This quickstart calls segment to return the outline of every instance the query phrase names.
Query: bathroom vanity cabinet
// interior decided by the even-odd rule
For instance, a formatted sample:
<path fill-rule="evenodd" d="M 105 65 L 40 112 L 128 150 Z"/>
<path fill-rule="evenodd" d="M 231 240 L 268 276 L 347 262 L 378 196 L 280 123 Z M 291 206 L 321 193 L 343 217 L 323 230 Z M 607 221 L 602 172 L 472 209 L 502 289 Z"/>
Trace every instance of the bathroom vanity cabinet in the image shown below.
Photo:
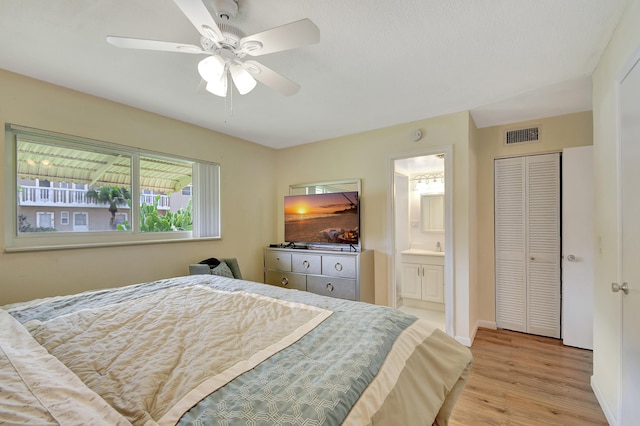
<path fill-rule="evenodd" d="M 407 250 L 402 252 L 401 273 L 401 289 L 402 297 L 406 298 L 438 303 L 444 303 L 444 252 L 434 252 L 413 249 L 415 250 Z"/>

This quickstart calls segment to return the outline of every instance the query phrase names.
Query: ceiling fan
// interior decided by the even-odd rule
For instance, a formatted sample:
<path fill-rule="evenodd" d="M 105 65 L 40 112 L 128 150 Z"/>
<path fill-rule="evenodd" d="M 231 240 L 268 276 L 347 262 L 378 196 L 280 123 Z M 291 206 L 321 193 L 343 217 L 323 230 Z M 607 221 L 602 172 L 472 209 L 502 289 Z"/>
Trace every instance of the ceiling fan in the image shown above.
<path fill-rule="evenodd" d="M 201 35 L 200 46 L 189 44 L 113 36 L 107 36 L 107 42 L 117 47 L 135 49 L 154 50 L 207 55 L 198 65 L 198 72 L 206 84 L 206 91 L 225 98 L 228 91 L 228 74 L 240 94 L 246 94 L 256 86 L 257 81 L 287 96 L 295 94 L 300 89 L 299 85 L 262 64 L 252 60 L 243 60 L 247 55 L 253 57 L 296 48 L 319 42 L 320 36 L 318 27 L 307 18 L 251 35 L 246 37 L 239 29 L 224 23 L 217 24 L 201 0 L 173 0 Z M 227 20 L 236 16 L 238 11 L 237 0 L 213 0 L 213 5 L 219 20 Z"/>

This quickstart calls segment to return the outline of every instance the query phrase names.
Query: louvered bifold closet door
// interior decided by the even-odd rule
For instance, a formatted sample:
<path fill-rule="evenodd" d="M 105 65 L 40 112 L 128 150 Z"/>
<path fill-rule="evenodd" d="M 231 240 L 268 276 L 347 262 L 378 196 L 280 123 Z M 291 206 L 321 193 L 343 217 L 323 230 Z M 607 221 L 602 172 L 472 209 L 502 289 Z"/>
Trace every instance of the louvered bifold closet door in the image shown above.
<path fill-rule="evenodd" d="M 495 268 L 496 290 L 496 326 L 500 328 L 559 338 L 560 336 L 560 177 L 559 153 L 495 160 Z"/>
<path fill-rule="evenodd" d="M 495 266 L 496 288 L 496 327 L 517 331 L 526 332 L 527 313 L 526 298 L 526 262 L 525 191 L 525 158 L 500 159 L 495 161 L 495 206 L 494 210 L 495 224 Z"/>
<path fill-rule="evenodd" d="M 559 153 L 527 157 L 526 166 L 527 202 L 527 260 L 528 264 L 527 283 L 528 333 L 558 338 L 560 337 L 560 276 L 560 172 Z"/>

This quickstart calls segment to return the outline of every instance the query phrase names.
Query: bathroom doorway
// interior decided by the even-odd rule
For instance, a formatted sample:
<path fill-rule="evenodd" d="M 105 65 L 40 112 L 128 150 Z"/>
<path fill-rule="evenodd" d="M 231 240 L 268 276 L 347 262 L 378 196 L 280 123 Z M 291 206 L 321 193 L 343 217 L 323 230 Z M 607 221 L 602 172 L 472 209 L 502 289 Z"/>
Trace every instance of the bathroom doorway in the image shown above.
<path fill-rule="evenodd" d="M 403 311 L 432 322 L 448 334 L 453 335 L 453 275 L 452 260 L 453 244 L 451 220 L 447 220 L 451 213 L 451 147 L 441 147 L 408 156 L 392 158 L 392 184 L 393 250 L 390 286 L 390 298 L 392 306 Z"/>

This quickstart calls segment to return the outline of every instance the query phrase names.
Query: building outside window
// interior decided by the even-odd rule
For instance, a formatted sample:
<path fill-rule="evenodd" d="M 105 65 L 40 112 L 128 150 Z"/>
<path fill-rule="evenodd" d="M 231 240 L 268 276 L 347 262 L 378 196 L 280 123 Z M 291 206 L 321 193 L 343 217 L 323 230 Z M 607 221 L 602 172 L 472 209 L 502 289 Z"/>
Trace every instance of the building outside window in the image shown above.
<path fill-rule="evenodd" d="M 68 246 L 70 241 L 80 244 L 147 241 L 173 239 L 216 238 L 220 237 L 219 210 L 219 168 L 217 164 L 140 150 L 127 147 L 11 125 L 5 127 L 7 158 L 15 157 L 15 168 L 8 168 L 5 178 L 8 186 L 13 182 L 18 191 L 5 190 L 7 206 L 12 206 L 16 229 L 4 231 L 16 236 L 9 239 L 6 248 Z M 82 238 L 70 240 L 64 236 L 74 232 L 84 232 Z M 55 229 L 55 213 L 60 214 L 60 229 Z M 37 227 L 37 238 L 21 238 L 35 232 Z"/>

